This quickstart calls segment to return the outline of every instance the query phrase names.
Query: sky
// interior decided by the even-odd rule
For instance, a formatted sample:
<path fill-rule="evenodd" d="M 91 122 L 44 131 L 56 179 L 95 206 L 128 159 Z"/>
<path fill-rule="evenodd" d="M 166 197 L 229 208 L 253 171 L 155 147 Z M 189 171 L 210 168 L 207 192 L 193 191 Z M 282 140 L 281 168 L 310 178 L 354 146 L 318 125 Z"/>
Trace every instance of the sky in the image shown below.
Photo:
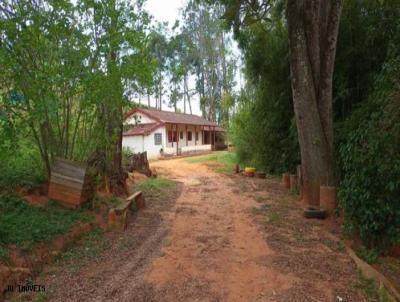
<path fill-rule="evenodd" d="M 147 0 L 145 7 L 148 12 L 158 21 L 164 22 L 167 21 L 172 25 L 179 15 L 179 9 L 183 7 L 187 2 L 184 0 Z"/>

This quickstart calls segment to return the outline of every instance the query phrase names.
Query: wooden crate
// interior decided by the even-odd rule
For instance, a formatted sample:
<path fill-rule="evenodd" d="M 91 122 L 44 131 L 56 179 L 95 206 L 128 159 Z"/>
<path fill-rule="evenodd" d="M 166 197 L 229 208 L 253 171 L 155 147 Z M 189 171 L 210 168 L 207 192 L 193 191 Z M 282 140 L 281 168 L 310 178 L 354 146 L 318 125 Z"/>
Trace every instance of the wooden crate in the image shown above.
<path fill-rule="evenodd" d="M 74 162 L 60 158 L 56 158 L 53 164 L 52 168 L 48 197 L 60 202 L 67 207 L 78 208 L 86 199 L 83 193 L 85 186 L 85 182 L 87 182 L 86 172 L 87 168 L 85 164 Z"/>

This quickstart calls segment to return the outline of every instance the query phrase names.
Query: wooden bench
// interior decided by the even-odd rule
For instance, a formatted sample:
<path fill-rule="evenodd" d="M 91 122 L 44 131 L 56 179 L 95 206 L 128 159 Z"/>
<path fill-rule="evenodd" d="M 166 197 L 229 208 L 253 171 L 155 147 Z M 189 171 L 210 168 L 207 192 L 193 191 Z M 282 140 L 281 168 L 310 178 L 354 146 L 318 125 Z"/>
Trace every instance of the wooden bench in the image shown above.
<path fill-rule="evenodd" d="M 142 209 L 145 208 L 145 202 L 144 197 L 141 191 L 138 191 L 130 196 L 126 199 L 130 206 L 133 201 L 135 201 L 137 210 L 138 209 Z"/>
<path fill-rule="evenodd" d="M 143 194 L 140 190 L 127 198 L 125 202 L 118 206 L 109 210 L 108 217 L 108 224 L 109 228 L 121 230 L 126 230 L 128 222 L 127 220 L 128 214 L 128 210 L 143 209 L 145 206 L 145 202 Z M 135 207 L 133 209 L 133 203 L 135 203 Z"/>

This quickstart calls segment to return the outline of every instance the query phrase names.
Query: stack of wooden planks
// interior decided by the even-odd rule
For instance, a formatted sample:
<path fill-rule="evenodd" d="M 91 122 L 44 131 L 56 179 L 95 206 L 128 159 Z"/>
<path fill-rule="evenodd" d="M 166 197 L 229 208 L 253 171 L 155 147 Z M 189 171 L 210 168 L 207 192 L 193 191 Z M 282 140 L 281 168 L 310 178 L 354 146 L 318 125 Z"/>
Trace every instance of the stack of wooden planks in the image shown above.
<path fill-rule="evenodd" d="M 65 159 L 56 158 L 52 167 L 48 197 L 60 202 L 65 206 L 75 208 L 79 207 L 85 200 L 85 196 L 81 193 L 84 191 L 86 171 L 86 166 L 85 164 L 73 162 Z"/>

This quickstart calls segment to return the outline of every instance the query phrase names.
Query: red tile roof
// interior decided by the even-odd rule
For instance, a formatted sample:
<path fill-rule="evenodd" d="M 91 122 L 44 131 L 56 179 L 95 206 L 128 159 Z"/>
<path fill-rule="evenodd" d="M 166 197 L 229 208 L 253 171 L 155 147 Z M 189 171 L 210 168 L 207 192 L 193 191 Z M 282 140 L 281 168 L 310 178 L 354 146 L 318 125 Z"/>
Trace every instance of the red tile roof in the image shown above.
<path fill-rule="evenodd" d="M 149 123 L 147 124 L 140 124 L 136 125 L 131 129 L 123 133 L 123 136 L 128 136 L 149 135 L 150 133 L 161 125 L 160 123 Z"/>
<path fill-rule="evenodd" d="M 192 125 L 212 126 L 219 127 L 216 123 L 209 121 L 201 117 L 196 115 L 164 111 L 153 109 L 137 108 L 129 111 L 126 117 L 132 116 L 131 115 L 136 112 L 140 112 L 145 114 L 154 119 L 163 123 L 185 124 Z"/>
<path fill-rule="evenodd" d="M 125 117 L 126 119 L 130 117 L 133 113 L 139 112 L 146 115 L 151 118 L 157 121 L 157 123 L 153 123 L 141 124 L 136 125 L 131 129 L 123 133 L 123 136 L 129 136 L 148 135 L 157 128 L 162 125 L 166 123 L 177 124 L 181 124 L 205 126 L 205 130 L 214 130 L 218 132 L 224 132 L 225 130 L 216 124 L 196 115 L 163 111 L 154 109 L 136 108 L 127 113 Z M 208 127 L 212 127 L 211 129 Z"/>

